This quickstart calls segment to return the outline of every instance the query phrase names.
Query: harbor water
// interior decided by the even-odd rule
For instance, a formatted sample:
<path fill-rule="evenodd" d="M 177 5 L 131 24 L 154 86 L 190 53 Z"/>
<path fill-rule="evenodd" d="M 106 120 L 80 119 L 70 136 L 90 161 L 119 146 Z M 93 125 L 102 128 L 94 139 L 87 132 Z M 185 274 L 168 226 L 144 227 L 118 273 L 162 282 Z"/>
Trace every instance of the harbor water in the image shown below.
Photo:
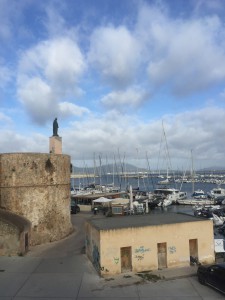
<path fill-rule="evenodd" d="M 81 189 L 91 185 L 92 184 L 107 186 L 116 186 L 122 191 L 129 189 L 130 185 L 134 189 L 140 188 L 138 190 L 150 192 L 154 190 L 155 188 L 160 187 L 158 183 L 164 179 L 156 177 L 149 177 L 151 176 L 141 178 L 133 177 L 127 177 L 123 176 L 115 175 L 114 176 L 110 174 L 111 175 L 107 175 L 100 177 L 86 177 L 84 176 L 80 178 L 71 178 L 71 186 L 76 189 Z M 202 189 L 206 193 L 218 186 L 217 184 L 210 182 L 212 183 L 201 181 L 195 182 L 187 182 L 183 183 L 177 182 L 171 182 L 167 187 L 175 188 L 181 191 L 187 192 L 190 197 L 194 190 Z M 225 188 L 225 184 L 222 184 L 220 187 Z M 162 187 L 165 185 L 160 185 Z"/>

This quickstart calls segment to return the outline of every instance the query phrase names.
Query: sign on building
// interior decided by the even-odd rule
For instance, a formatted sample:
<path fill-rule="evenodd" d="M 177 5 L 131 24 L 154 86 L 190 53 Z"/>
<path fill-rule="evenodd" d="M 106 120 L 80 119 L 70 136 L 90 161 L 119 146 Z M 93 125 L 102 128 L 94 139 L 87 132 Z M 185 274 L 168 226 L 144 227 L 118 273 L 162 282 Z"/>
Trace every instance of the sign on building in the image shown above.
<path fill-rule="evenodd" d="M 225 251 L 225 241 L 222 239 L 215 239 L 214 242 L 215 249 L 215 253 L 224 253 Z"/>

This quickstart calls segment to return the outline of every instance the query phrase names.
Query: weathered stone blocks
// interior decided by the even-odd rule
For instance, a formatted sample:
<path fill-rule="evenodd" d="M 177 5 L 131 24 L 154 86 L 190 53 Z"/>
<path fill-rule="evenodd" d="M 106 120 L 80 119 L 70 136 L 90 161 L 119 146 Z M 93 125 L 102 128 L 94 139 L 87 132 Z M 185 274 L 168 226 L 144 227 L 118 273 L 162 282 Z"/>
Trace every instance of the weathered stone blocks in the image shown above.
<path fill-rule="evenodd" d="M 66 155 L 31 153 L 12 153 L 8 154 L 0 154 L 0 208 L 4 209 L 25 217 L 32 223 L 30 245 L 41 244 L 47 242 L 59 240 L 68 235 L 72 231 L 72 227 L 70 213 L 70 157 Z"/>

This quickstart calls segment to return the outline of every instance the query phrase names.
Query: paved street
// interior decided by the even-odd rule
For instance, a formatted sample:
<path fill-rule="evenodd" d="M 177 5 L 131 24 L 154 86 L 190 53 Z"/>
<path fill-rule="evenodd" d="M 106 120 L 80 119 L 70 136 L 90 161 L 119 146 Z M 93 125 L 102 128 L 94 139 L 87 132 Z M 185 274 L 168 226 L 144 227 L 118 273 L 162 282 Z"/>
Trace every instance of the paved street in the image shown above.
<path fill-rule="evenodd" d="M 72 235 L 61 241 L 45 245 L 33 247 L 25 257 L 0 257 L 0 300 L 18 299 L 16 300 L 41 299 L 45 300 L 50 299 L 97 299 L 130 299 L 179 300 L 197 300 L 201 299 L 203 300 L 224 299 L 223 295 L 208 287 L 200 285 L 197 280 L 196 273 L 196 267 L 191 267 L 178 269 L 157 271 L 153 272 L 159 278 L 165 278 L 155 282 L 144 280 L 135 274 L 122 274 L 118 276 L 111 276 L 107 278 L 100 278 L 84 254 L 84 242 L 83 225 L 86 219 L 93 216 L 88 213 L 80 213 L 76 215 L 72 215 L 72 221 L 75 227 L 75 231 Z"/>

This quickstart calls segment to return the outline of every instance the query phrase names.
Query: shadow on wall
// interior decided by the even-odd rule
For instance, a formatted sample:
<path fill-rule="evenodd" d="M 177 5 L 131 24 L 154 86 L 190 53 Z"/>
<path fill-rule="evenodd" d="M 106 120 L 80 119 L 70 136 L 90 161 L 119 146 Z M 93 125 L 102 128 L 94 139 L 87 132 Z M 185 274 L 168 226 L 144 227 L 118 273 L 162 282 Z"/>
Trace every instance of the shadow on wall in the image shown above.
<path fill-rule="evenodd" d="M 18 255 L 22 256 L 29 250 L 29 246 L 31 227 L 31 222 L 25 218 L 16 214 L 10 212 L 6 210 L 0 209 L 0 256 L 14 256 Z"/>

